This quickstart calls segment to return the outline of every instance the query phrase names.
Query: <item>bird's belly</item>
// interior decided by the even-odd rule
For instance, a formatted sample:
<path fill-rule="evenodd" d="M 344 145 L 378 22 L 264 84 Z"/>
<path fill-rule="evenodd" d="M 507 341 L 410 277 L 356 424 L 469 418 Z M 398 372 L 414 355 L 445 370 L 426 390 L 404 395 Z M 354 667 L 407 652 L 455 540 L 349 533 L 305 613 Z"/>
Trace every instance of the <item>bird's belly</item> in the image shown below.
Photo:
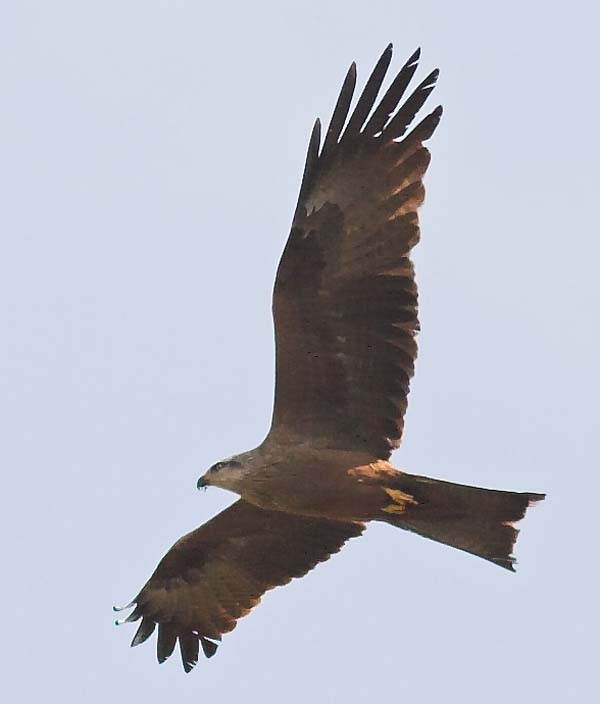
<path fill-rule="evenodd" d="M 290 513 L 347 521 L 366 521 L 371 519 L 380 511 L 384 495 L 382 490 L 383 478 L 389 471 L 395 472 L 387 462 L 377 462 L 372 464 L 355 467 L 323 467 L 313 470 L 300 471 L 293 468 L 278 472 L 276 476 L 264 477 L 249 484 L 241 494 L 244 499 L 262 508 Z"/>

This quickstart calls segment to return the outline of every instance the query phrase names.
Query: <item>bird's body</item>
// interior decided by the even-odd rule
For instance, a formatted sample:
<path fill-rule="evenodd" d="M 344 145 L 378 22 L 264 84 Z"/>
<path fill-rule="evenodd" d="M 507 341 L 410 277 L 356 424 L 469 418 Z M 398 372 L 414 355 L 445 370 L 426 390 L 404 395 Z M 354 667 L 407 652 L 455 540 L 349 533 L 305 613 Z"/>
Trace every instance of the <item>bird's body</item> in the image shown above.
<path fill-rule="evenodd" d="M 340 549 L 348 538 L 359 536 L 368 521 L 382 521 L 463 550 L 513 570 L 512 549 L 518 533 L 512 524 L 523 517 L 528 506 L 544 496 L 470 487 L 399 471 L 389 463 L 391 452 L 401 444 L 409 386 L 417 351 L 417 291 L 410 254 L 420 235 L 417 211 L 424 198 L 423 177 L 431 159 L 424 143 L 433 135 L 442 114 L 440 106 L 405 133 L 435 85 L 437 70 L 428 75 L 399 107 L 399 103 L 417 67 L 418 51 L 408 60 L 376 103 L 392 54 L 391 44 L 381 56 L 351 114 L 350 110 L 356 76 L 354 63 L 348 72 L 322 145 L 319 120 L 312 131 L 298 203 L 289 236 L 277 273 L 273 297 L 276 344 L 276 390 L 271 430 L 259 447 L 215 464 L 199 481 L 199 486 L 214 485 L 237 493 L 240 500 L 173 546 L 130 606 L 136 606 L 126 621 L 142 620 L 132 644 L 144 642 L 158 625 L 158 660 L 165 661 L 179 640 L 185 670 L 195 666 L 200 646 L 209 658 L 216 650 L 215 642 L 258 602 L 266 590 L 302 575 Z"/>
<path fill-rule="evenodd" d="M 296 444 L 282 445 L 267 442 L 254 450 L 231 458 L 242 466 L 223 472 L 218 470 L 209 480 L 211 484 L 237 493 L 247 501 L 261 508 L 314 517 L 320 517 L 344 521 L 368 521 L 376 518 L 385 496 L 383 488 L 393 476 L 400 474 L 387 461 L 374 459 L 366 454 L 354 451 L 320 449 Z"/>

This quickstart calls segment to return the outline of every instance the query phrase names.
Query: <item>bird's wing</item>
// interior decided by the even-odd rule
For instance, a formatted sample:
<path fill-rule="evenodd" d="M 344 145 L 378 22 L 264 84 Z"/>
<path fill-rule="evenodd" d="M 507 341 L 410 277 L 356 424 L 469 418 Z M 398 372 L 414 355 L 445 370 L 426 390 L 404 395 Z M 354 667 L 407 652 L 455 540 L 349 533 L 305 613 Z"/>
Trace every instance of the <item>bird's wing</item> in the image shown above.
<path fill-rule="evenodd" d="M 364 524 L 340 522 L 263 510 L 240 499 L 207 523 L 180 539 L 163 558 L 147 583 L 129 606 L 134 608 L 130 616 L 117 623 L 142 620 L 132 642 L 132 646 L 142 643 L 150 636 L 158 624 L 157 661 L 162 662 L 171 655 L 178 640 L 185 670 L 190 671 L 197 662 L 200 646 L 208 658 L 215 653 L 222 634 L 231 631 L 239 618 L 248 613 L 260 600 L 262 594 L 273 587 L 285 584 L 295 577 L 300 577 L 339 550 L 349 538 L 359 536 L 364 529 Z"/>
<path fill-rule="evenodd" d="M 351 115 L 347 120 L 356 78 L 355 64 L 348 71 L 321 149 L 320 124 L 317 120 L 310 140 L 299 200 L 288 241 L 279 265 L 273 299 L 276 340 L 276 390 L 271 435 L 280 441 L 309 440 L 313 445 L 365 451 L 378 458 L 387 458 L 400 443 L 409 387 L 417 351 L 415 336 L 418 329 L 416 284 L 409 252 L 419 239 L 417 211 L 424 198 L 423 176 L 431 158 L 423 143 L 433 134 L 442 114 L 439 106 L 404 137 L 408 127 L 434 86 L 439 71 L 431 72 L 398 108 L 399 103 L 416 68 L 419 52 L 414 53 L 396 76 L 374 110 L 375 101 L 392 56 L 391 44 L 377 63 Z"/>

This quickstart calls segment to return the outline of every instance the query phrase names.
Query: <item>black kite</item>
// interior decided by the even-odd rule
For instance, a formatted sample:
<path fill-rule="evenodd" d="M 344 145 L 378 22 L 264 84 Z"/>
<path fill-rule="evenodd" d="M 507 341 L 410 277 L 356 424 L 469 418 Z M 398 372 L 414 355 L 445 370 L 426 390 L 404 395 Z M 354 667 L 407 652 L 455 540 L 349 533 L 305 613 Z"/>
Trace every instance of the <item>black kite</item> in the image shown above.
<path fill-rule="evenodd" d="M 433 89 L 439 72 L 431 72 L 398 107 L 417 66 L 418 50 L 400 70 L 377 105 L 376 100 L 392 56 L 391 44 L 382 55 L 348 119 L 357 74 L 354 63 L 349 69 L 322 144 L 319 119 L 312 130 L 297 208 L 276 278 L 273 300 L 276 341 L 276 387 L 272 427 L 266 439 L 255 449 L 215 464 L 198 482 L 198 486 L 215 485 L 236 492 L 242 498 L 206 524 L 179 540 L 161 561 L 151 578 L 130 605 L 134 610 L 124 621 L 142 620 L 131 645 L 145 641 L 158 625 L 157 659 L 162 663 L 179 643 L 185 671 L 196 665 L 200 646 L 208 658 L 214 654 L 219 640 L 258 602 L 265 591 L 303 575 L 362 532 L 367 521 L 379 520 L 452 546 L 513 570 L 512 550 L 518 531 L 512 526 L 541 494 L 504 492 L 464 486 L 398 471 L 387 460 L 400 443 L 409 387 L 417 351 L 417 292 L 410 252 L 419 239 L 418 209 L 424 199 L 423 178 L 431 157 L 423 143 L 433 135 L 443 111 L 439 106 L 406 134 L 409 126 Z"/>

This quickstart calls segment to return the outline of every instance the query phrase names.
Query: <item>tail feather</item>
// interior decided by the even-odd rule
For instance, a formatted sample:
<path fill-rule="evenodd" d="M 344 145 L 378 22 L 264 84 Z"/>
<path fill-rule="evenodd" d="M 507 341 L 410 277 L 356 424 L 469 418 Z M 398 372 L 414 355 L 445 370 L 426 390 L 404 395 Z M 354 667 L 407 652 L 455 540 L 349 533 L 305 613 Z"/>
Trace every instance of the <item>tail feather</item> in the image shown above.
<path fill-rule="evenodd" d="M 385 508 L 381 519 L 399 527 L 483 558 L 513 572 L 515 561 L 512 551 L 519 532 L 513 524 L 523 518 L 529 506 L 545 498 L 544 494 L 510 492 L 486 489 L 452 483 L 404 473 L 400 473 L 390 490 L 409 495 L 413 500 L 405 503 L 405 510 L 397 513 Z"/>

